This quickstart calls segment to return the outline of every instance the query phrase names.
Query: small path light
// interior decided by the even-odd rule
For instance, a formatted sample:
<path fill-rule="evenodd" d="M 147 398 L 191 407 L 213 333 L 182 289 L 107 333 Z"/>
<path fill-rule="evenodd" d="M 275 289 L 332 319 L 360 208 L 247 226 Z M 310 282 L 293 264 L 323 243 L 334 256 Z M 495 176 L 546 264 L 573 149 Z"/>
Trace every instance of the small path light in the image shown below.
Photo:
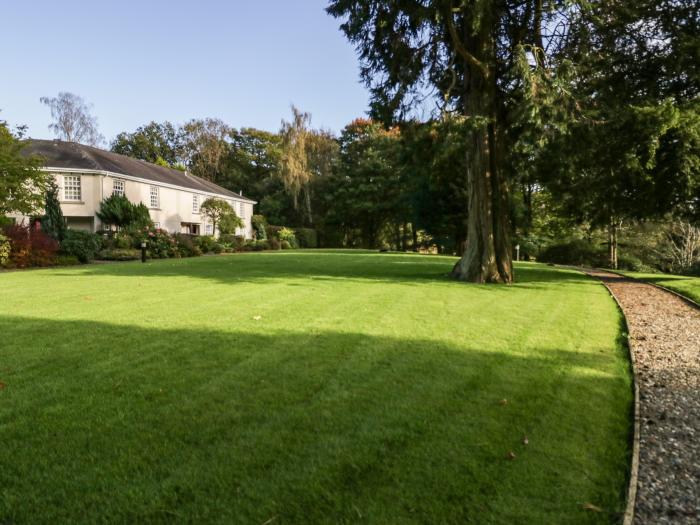
<path fill-rule="evenodd" d="M 144 240 L 141 244 L 141 259 L 142 263 L 145 263 L 146 261 L 146 248 L 147 244 Z"/>
<path fill-rule="evenodd" d="M 516 261 L 519 261 L 520 259 L 520 246 L 518 243 L 515 247 L 516 251 Z"/>

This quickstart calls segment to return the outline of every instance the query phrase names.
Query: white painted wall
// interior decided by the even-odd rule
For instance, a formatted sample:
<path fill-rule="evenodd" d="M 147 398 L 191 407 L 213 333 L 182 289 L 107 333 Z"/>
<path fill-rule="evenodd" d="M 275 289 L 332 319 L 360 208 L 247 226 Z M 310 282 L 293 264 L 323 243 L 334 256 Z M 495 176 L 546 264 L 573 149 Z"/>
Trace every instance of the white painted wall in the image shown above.
<path fill-rule="evenodd" d="M 207 225 L 211 226 L 202 214 L 194 211 L 193 198 L 197 194 L 200 207 L 207 198 L 214 197 L 226 200 L 236 212 L 244 220 L 244 226 L 236 233 L 248 239 L 252 238 L 253 233 L 251 219 L 253 212 L 253 202 L 224 195 L 199 192 L 190 189 L 138 180 L 124 176 L 79 170 L 59 170 L 48 168 L 55 178 L 60 190 L 61 208 L 70 228 L 95 231 L 102 226 L 95 214 L 102 200 L 114 192 L 115 179 L 124 182 L 126 198 L 135 203 L 143 202 L 149 209 L 152 220 L 160 227 L 171 233 L 186 232 L 183 223 L 200 224 L 200 235 L 208 234 Z M 81 199 L 77 201 L 64 200 L 64 176 L 77 176 L 81 177 Z M 151 206 L 150 192 L 152 186 L 158 189 L 158 206 Z M 29 218 L 19 215 L 10 215 L 20 222 Z"/>

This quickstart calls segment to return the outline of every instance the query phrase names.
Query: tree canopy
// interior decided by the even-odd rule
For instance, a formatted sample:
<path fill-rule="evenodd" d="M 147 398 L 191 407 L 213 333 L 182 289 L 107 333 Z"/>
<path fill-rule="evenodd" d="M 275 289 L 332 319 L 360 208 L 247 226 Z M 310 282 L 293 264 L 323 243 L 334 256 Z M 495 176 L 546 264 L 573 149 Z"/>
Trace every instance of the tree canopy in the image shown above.
<path fill-rule="evenodd" d="M 48 127 L 61 140 L 96 146 L 104 142 L 104 137 L 99 133 L 97 119 L 91 112 L 91 107 L 81 96 L 68 92 L 61 92 L 55 97 L 41 97 L 39 101 L 49 107 L 53 121 Z"/>
<path fill-rule="evenodd" d="M 43 163 L 41 158 L 36 156 L 28 156 L 21 153 L 27 145 L 12 133 L 5 122 L 0 121 L 0 216 L 16 213 L 27 215 L 32 215 L 38 213 L 44 205 L 44 198 L 49 182 L 49 177 L 47 173 L 41 170 Z"/>

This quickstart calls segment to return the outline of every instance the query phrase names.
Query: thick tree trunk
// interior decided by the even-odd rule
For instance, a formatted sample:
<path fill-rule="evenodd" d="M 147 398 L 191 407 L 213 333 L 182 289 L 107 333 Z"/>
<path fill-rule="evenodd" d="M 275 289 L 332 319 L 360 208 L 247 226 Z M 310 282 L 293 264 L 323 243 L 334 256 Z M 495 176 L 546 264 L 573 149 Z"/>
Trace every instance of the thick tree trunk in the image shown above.
<path fill-rule="evenodd" d="M 468 66 L 471 73 L 465 75 L 464 96 L 465 115 L 473 122 L 467 154 L 468 208 L 467 243 L 465 251 L 451 273 L 456 279 L 478 283 L 511 283 L 513 278 L 512 267 L 512 258 L 508 218 L 508 188 L 500 170 L 497 124 L 497 102 L 495 74 L 492 70 L 487 76 L 472 66 Z M 475 55 L 483 57 L 493 55 L 495 45 L 491 33 L 487 29 L 480 34 L 465 40 Z"/>

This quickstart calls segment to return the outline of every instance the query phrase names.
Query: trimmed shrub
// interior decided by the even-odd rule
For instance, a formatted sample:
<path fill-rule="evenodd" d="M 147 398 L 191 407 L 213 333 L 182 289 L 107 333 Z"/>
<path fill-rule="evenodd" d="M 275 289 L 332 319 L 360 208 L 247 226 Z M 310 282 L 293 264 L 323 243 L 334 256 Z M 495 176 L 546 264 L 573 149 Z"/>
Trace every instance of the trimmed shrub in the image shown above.
<path fill-rule="evenodd" d="M 265 240 L 249 240 L 245 246 L 249 249 L 245 251 L 261 251 L 270 249 L 269 241 Z"/>
<path fill-rule="evenodd" d="M 135 244 L 134 240 L 130 234 L 126 232 L 118 232 L 113 238 L 113 247 L 117 249 L 128 249 L 133 248 Z"/>
<path fill-rule="evenodd" d="M 223 245 L 217 242 L 218 243 L 214 243 L 211 248 L 211 253 L 218 254 L 222 253 L 224 250 L 224 249 Z"/>
<path fill-rule="evenodd" d="M 213 236 L 194 236 L 195 245 L 200 249 L 202 253 L 208 253 L 213 250 L 214 245 L 217 243 Z"/>
<path fill-rule="evenodd" d="M 539 254 L 538 261 L 559 264 L 600 267 L 604 267 L 609 265 L 606 250 L 596 246 L 582 239 L 574 239 L 566 242 L 553 244 L 546 247 Z"/>
<path fill-rule="evenodd" d="M 657 269 L 650 265 L 646 264 L 639 258 L 633 255 L 626 254 L 624 255 L 618 255 L 618 269 L 631 271 L 642 272 L 654 273 L 658 271 Z"/>
<path fill-rule="evenodd" d="M 148 208 L 143 203 L 135 204 L 130 202 L 127 197 L 119 195 L 111 195 L 103 200 L 100 204 L 100 210 L 96 212 L 97 217 L 105 224 L 124 227 L 133 225 L 139 227 L 148 227 L 153 225 Z"/>
<path fill-rule="evenodd" d="M 152 258 L 158 258 L 179 257 L 179 253 L 175 239 L 169 235 L 167 231 L 160 229 L 147 232 L 147 248 L 149 253 Z"/>
<path fill-rule="evenodd" d="M 73 266 L 83 264 L 76 256 L 72 255 L 58 255 L 56 259 L 56 266 Z"/>
<path fill-rule="evenodd" d="M 48 185 L 45 198 L 45 213 L 41 220 L 42 230 L 48 235 L 61 242 L 67 234 L 67 228 L 65 219 L 59 201 L 59 187 L 53 178 L 51 178 Z"/>
<path fill-rule="evenodd" d="M 5 266 L 9 261 L 11 251 L 11 247 L 10 240 L 4 235 L 0 232 L 0 266 Z"/>
<path fill-rule="evenodd" d="M 82 263 L 87 263 L 93 260 L 98 252 L 102 249 L 103 245 L 101 237 L 95 234 L 82 231 L 69 229 L 64 233 L 64 237 L 60 244 L 60 253 L 64 256 L 74 256 Z"/>
<path fill-rule="evenodd" d="M 59 246 L 57 241 L 50 237 L 40 230 L 31 228 L 27 226 L 14 224 L 5 228 L 4 234 L 10 242 L 10 254 L 6 266 L 16 268 L 24 268 L 34 266 L 51 266 L 55 264 L 56 260 L 56 256 Z"/>
<path fill-rule="evenodd" d="M 300 248 L 318 248 L 318 235 L 316 230 L 311 228 L 297 228 L 295 231 L 295 236 L 297 243 Z"/>
<path fill-rule="evenodd" d="M 281 248 L 281 242 L 276 238 L 271 238 L 268 242 L 271 250 L 280 250 Z"/>
<path fill-rule="evenodd" d="M 700 261 L 693 265 L 687 273 L 687 275 L 692 276 L 696 276 L 700 277 Z"/>
<path fill-rule="evenodd" d="M 233 235 L 220 235 L 219 241 L 225 246 L 230 248 L 235 251 L 241 251 L 242 247 L 245 245 L 246 241 L 243 236 Z"/>
<path fill-rule="evenodd" d="M 251 219 L 251 222 L 255 236 L 256 240 L 267 240 L 267 234 L 266 229 L 268 225 L 265 216 L 258 214 L 254 214 Z"/>
<path fill-rule="evenodd" d="M 184 234 L 178 233 L 173 236 L 177 245 L 177 248 L 181 257 L 188 257 L 201 256 L 202 254 L 200 248 L 196 245 L 192 236 L 188 234 Z"/>
<path fill-rule="evenodd" d="M 114 249 L 110 249 L 102 250 L 97 257 L 101 260 L 126 261 L 133 260 L 137 260 L 141 258 L 141 251 L 133 248 L 123 249 L 116 248 Z"/>
<path fill-rule="evenodd" d="M 290 249 L 292 248 L 291 244 L 287 241 L 285 240 L 280 242 L 281 249 Z"/>

